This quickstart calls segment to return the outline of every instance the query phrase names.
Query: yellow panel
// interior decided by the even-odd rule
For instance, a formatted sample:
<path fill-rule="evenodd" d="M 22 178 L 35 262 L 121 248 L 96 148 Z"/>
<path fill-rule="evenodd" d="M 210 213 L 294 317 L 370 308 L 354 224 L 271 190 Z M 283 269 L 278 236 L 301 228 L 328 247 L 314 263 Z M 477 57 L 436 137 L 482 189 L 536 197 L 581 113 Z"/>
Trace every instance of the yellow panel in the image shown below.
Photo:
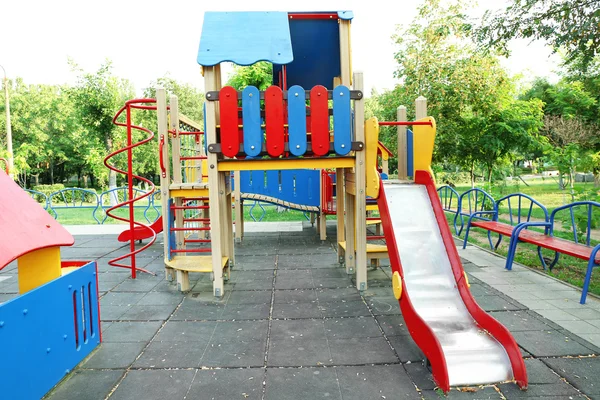
<path fill-rule="evenodd" d="M 392 278 L 392 282 L 394 297 L 398 300 L 400 300 L 402 293 L 402 279 L 397 270 L 393 274 Z"/>
<path fill-rule="evenodd" d="M 380 181 L 377 169 L 377 152 L 379 137 L 379 126 L 377 118 L 373 117 L 365 122 L 365 141 L 366 161 L 365 159 L 366 167 L 366 195 L 373 198 L 377 198 L 379 195 L 379 183 Z"/>
<path fill-rule="evenodd" d="M 367 205 L 366 206 L 366 210 L 369 211 L 378 211 L 378 207 L 377 204 L 369 204 Z"/>
<path fill-rule="evenodd" d="M 208 197 L 209 193 L 208 189 L 173 189 L 175 190 L 170 190 L 170 197 L 175 198 L 179 197 L 183 198 L 187 198 Z"/>
<path fill-rule="evenodd" d="M 262 170 L 280 170 L 303 169 L 323 169 L 350 168 L 354 167 L 355 161 L 353 157 L 329 157 L 327 158 L 306 158 L 284 159 L 269 159 L 247 160 L 232 160 L 222 161 L 218 163 L 218 172 L 237 171 Z"/>
<path fill-rule="evenodd" d="M 213 272 L 212 265 L 212 256 L 177 256 L 170 260 L 164 260 L 166 265 L 171 268 L 178 270 L 190 272 L 197 272 L 208 273 Z M 222 257 L 222 266 L 223 268 L 227 265 L 228 257 Z"/>
<path fill-rule="evenodd" d="M 383 255 L 384 253 L 387 254 L 387 247 L 386 245 L 382 245 L 372 244 L 367 243 L 367 254 L 381 253 Z M 346 250 L 346 243 L 347 242 L 343 241 L 342 242 L 338 242 L 338 244 L 342 249 Z"/>
<path fill-rule="evenodd" d="M 61 276 L 60 246 L 33 251 L 18 258 L 18 274 L 19 292 L 22 294 L 38 287 Z"/>
<path fill-rule="evenodd" d="M 415 171 L 422 170 L 430 172 L 433 178 L 433 172 L 431 169 L 432 153 L 433 153 L 436 131 L 436 124 L 433 117 L 427 117 L 419 120 L 420 121 L 430 121 L 432 125 L 431 126 L 425 125 L 417 125 L 413 126 L 413 144 L 414 166 Z"/>

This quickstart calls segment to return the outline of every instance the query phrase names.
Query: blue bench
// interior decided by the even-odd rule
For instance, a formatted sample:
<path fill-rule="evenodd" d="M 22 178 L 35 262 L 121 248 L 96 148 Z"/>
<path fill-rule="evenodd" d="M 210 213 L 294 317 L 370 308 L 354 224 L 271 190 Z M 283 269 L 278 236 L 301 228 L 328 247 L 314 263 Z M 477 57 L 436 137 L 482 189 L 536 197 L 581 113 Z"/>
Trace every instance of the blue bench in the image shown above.
<path fill-rule="evenodd" d="M 555 256 L 549 267 L 550 271 L 558 261 L 560 254 L 564 254 L 588 261 L 580 304 L 585 304 L 593 267 L 600 265 L 600 244 L 593 246 L 591 240 L 594 217 L 599 215 L 600 209 L 600 203 L 589 201 L 581 201 L 572 203 L 555 209 L 551 214 L 547 222 L 524 222 L 515 227 L 510 243 L 506 264 L 507 269 L 511 270 L 518 243 L 523 242 L 538 245 L 538 252 L 542 265 L 546 269 L 547 265 L 539 250 L 543 248 L 555 251 Z M 562 216 L 565 212 L 569 216 L 566 220 L 570 222 L 572 240 L 556 237 L 555 225 L 566 221 Z M 529 230 L 530 227 L 544 227 L 544 233 Z"/>
<path fill-rule="evenodd" d="M 454 214 L 456 220 L 456 216 L 459 211 L 459 194 L 455 189 L 448 185 L 444 185 L 437 189 L 438 194 L 442 207 L 443 211 L 450 214 Z M 458 232 L 455 225 L 455 231 L 458 236 Z"/>
<path fill-rule="evenodd" d="M 101 223 L 96 214 L 101 208 L 98 194 L 95 192 L 90 190 L 78 188 L 65 188 L 52 193 L 48 197 L 48 211 L 56 219 L 58 219 L 58 214 L 56 210 L 61 209 L 71 209 L 75 208 L 82 209 L 92 209 L 92 216 L 97 223 Z"/>
<path fill-rule="evenodd" d="M 458 199 L 458 209 L 454 219 L 454 226 L 457 236 L 460 236 L 464 227 L 464 217 L 469 218 L 477 212 L 482 212 L 493 211 L 495 206 L 495 201 L 493 197 L 482 189 L 476 188 L 472 188 L 461 194 Z M 460 220 L 460 229 L 457 225 L 458 220 Z"/>
<path fill-rule="evenodd" d="M 549 215 L 546 207 L 530 196 L 520 193 L 515 193 L 503 197 L 495 202 L 492 210 L 476 211 L 469 215 L 463 246 L 465 249 L 471 228 L 475 227 L 483 229 L 487 231 L 488 239 L 491 249 L 496 250 L 500 244 L 504 236 L 511 237 L 516 227 L 525 222 L 531 222 L 535 210 L 540 210 L 543 217 L 543 222 L 548 223 Z M 497 233 L 499 237 L 495 245 L 492 243 L 491 232 Z M 505 213 L 509 214 L 507 218 L 501 218 L 507 222 L 500 221 L 500 215 L 504 216 Z M 538 248 L 539 254 L 541 258 L 541 249 Z"/>

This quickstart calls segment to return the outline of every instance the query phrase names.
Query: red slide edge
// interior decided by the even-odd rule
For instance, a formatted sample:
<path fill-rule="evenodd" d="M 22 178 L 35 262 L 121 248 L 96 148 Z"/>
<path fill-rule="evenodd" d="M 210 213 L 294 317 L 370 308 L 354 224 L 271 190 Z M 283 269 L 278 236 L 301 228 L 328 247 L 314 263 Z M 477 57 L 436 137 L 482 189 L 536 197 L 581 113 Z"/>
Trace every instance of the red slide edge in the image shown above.
<path fill-rule="evenodd" d="M 450 390 L 449 379 L 445 357 L 440 344 L 433 331 L 415 311 L 410 299 L 404 280 L 402 279 L 402 295 L 399 301 L 400 308 L 407 327 L 411 336 L 417 345 L 423 352 L 431 365 L 433 377 L 438 387 L 446 393 Z M 378 206 L 388 250 L 392 271 L 399 273 L 401 277 L 404 277 L 398 249 L 393 230 L 393 227 L 387 201 L 385 195 L 383 182 L 380 181 L 380 187 L 378 201 Z"/>
<path fill-rule="evenodd" d="M 528 379 L 525 364 L 518 346 L 514 338 L 508 329 L 487 313 L 477 304 L 470 291 L 464 278 L 464 272 L 462 264 L 436 190 L 435 184 L 429 172 L 421 170 L 415 172 L 415 183 L 424 185 L 427 191 L 453 271 L 461 297 L 467 309 L 478 325 L 494 337 L 505 349 L 511 363 L 514 378 L 516 382 L 521 389 L 526 389 L 528 385 Z"/>

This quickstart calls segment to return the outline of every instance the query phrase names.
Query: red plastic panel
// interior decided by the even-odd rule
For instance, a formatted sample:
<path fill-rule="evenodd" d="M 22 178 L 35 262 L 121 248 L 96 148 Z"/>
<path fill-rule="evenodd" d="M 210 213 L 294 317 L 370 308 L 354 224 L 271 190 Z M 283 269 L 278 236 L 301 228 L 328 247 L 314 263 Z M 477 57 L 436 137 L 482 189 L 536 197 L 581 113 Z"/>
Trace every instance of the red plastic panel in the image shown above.
<path fill-rule="evenodd" d="M 34 250 L 58 246 L 71 246 L 74 242 L 73 236 L 64 228 L 45 210 L 7 175 L 0 171 L 0 270 L 17 258 Z"/>
<path fill-rule="evenodd" d="M 219 94 L 220 114 L 220 130 L 221 146 L 223 154 L 228 157 L 233 157 L 237 155 L 240 145 L 238 130 L 238 105 L 237 92 L 233 87 L 227 86 L 221 89 Z"/>
<path fill-rule="evenodd" d="M 283 153 L 284 147 L 284 124 L 283 91 L 277 86 L 270 86 L 265 92 L 265 109 L 266 131 L 266 146 L 268 154 L 273 157 L 278 157 Z"/>
<path fill-rule="evenodd" d="M 329 134 L 329 120 L 328 97 L 327 89 L 323 86 L 316 86 L 311 89 L 310 96 L 311 132 L 312 150 L 315 155 L 321 156 L 326 155 L 329 151 L 329 145 L 330 141 Z"/>

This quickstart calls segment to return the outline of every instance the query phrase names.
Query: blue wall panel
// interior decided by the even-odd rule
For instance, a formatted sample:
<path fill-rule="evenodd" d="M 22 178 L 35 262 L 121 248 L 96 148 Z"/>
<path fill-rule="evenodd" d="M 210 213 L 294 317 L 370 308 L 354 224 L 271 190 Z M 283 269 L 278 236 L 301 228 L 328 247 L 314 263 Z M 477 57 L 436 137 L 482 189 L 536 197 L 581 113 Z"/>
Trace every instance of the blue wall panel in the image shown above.
<path fill-rule="evenodd" d="M 288 89 L 288 114 L 289 136 L 289 151 L 295 156 L 301 156 L 306 152 L 307 146 L 307 129 L 306 108 L 305 91 L 303 87 L 296 85 Z"/>
<path fill-rule="evenodd" d="M 264 171 L 241 171 L 241 184 L 240 189 L 242 193 L 261 195 L 271 197 L 291 203 L 300 205 L 320 207 L 320 170 L 301 170 Z"/>
<path fill-rule="evenodd" d="M 68 274 L 5 303 L 0 306 L 0 399 L 40 399 L 62 379 L 100 343 L 100 328 L 99 324 L 96 275 L 96 262 L 91 262 Z M 77 319 L 77 336 L 75 325 Z"/>
<path fill-rule="evenodd" d="M 257 87 L 249 86 L 242 90 L 242 106 L 243 128 L 243 142 L 244 152 L 249 156 L 258 156 L 262 150 L 263 136 L 261 125 L 260 104 L 260 93 Z"/>
<path fill-rule="evenodd" d="M 351 149 L 351 120 L 352 122 L 351 112 L 350 89 L 347 87 L 339 85 L 333 91 L 333 120 L 334 142 L 334 150 L 339 155 L 347 155 Z"/>
<path fill-rule="evenodd" d="M 413 144 L 413 133 L 409 128 L 407 131 L 407 175 L 411 177 L 414 177 L 414 165 L 413 161 L 414 157 Z"/>

